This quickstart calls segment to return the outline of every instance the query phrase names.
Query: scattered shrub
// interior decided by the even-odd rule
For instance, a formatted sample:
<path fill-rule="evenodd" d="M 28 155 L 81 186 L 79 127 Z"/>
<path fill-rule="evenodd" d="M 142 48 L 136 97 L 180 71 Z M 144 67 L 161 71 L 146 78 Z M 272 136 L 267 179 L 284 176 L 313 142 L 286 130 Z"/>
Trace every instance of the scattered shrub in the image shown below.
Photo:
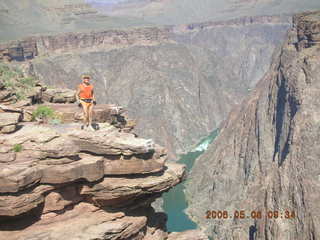
<path fill-rule="evenodd" d="M 16 144 L 14 145 L 12 150 L 15 152 L 21 152 L 23 148 L 21 144 Z"/>
<path fill-rule="evenodd" d="M 54 110 L 51 108 L 47 106 L 38 106 L 36 110 L 34 110 L 32 114 L 34 121 L 36 118 L 45 119 L 53 119 L 55 116 Z"/>
<path fill-rule="evenodd" d="M 51 107 L 47 106 L 40 105 L 33 111 L 32 116 L 32 120 L 40 119 L 47 123 L 55 125 L 59 124 L 62 122 L 61 117 L 59 114 L 54 111 Z"/>

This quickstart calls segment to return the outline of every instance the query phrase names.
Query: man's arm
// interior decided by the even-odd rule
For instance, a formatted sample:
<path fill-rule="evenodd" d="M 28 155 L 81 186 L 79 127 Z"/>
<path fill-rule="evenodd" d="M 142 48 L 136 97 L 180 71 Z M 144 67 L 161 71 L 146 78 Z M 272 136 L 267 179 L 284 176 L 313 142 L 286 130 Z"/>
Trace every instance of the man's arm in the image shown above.
<path fill-rule="evenodd" d="M 80 90 L 81 92 L 79 85 L 76 92 L 76 100 L 79 104 L 79 100 Z"/>
<path fill-rule="evenodd" d="M 95 93 L 94 95 L 94 90 L 92 88 L 92 93 L 93 103 L 96 104 Z"/>

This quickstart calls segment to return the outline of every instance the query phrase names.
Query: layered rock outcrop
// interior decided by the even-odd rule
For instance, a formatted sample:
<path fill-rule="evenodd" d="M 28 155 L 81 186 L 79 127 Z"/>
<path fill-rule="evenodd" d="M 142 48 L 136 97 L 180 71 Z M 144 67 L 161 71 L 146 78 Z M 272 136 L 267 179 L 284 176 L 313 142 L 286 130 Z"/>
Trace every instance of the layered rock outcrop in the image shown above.
<path fill-rule="evenodd" d="M 271 240 L 312 239 L 320 239 L 320 233 L 317 227 L 320 223 L 318 203 L 320 195 L 319 186 L 319 116 L 320 56 L 320 45 L 317 40 L 319 33 L 320 11 L 295 15 L 293 25 L 283 46 L 275 54 L 271 68 L 255 89 L 239 108 L 232 112 L 222 128 L 220 135 L 209 149 L 195 164 L 191 174 L 191 181 L 187 188 L 191 203 L 188 210 L 189 214 L 216 239 L 267 239 Z M 215 217 L 209 212 L 209 220 L 207 211 L 226 211 L 228 215 L 227 219 Z M 257 211 L 261 213 L 260 217 L 256 215 Z"/>
<path fill-rule="evenodd" d="M 21 129 L 12 134 L 0 135 L 1 148 L 0 155 L 0 193 L 0 229 L 1 237 L 8 239 L 59 239 L 63 236 L 69 239 L 141 239 L 158 231 L 158 237 L 153 239 L 166 239 L 165 221 L 157 227 L 149 224 L 154 214 L 149 206 L 152 201 L 166 191 L 183 180 L 185 171 L 183 165 L 173 164 L 165 164 L 167 157 L 166 151 L 151 140 L 145 140 L 137 137 L 131 133 L 119 132 L 120 129 L 108 124 L 101 125 L 100 129 L 94 132 L 79 130 L 79 125 L 35 125 L 31 123 L 23 125 Z M 69 224 L 68 230 L 64 227 Z"/>
<path fill-rule="evenodd" d="M 84 33 L 68 33 L 53 35 L 34 37 L 29 37 L 23 40 L 18 40 L 0 44 L 0 61 L 2 60 L 7 62 L 14 61 L 24 61 L 39 56 L 71 52 L 72 51 L 80 51 L 87 50 L 96 51 L 100 49 L 109 50 L 138 45 L 154 45 L 168 41 L 169 29 L 153 27 L 142 28 L 123 30 L 112 30 Z"/>
<path fill-rule="evenodd" d="M 80 130 L 79 108 L 74 104 L 65 103 L 61 104 L 47 102 L 41 105 L 16 99 L 18 101 L 8 102 L 0 107 L 0 239 L 16 240 L 69 239 L 95 240 L 99 239 L 148 240 L 164 240 L 175 235 L 166 232 L 166 214 L 154 210 L 150 204 L 163 193 L 183 181 L 185 177 L 185 165 L 166 163 L 168 156 L 166 149 L 154 143 L 152 139 L 139 138 L 131 131 L 135 124 L 124 115 L 124 108 L 113 105 L 97 105 L 94 112 L 95 118 L 95 130 Z M 59 116 L 59 122 L 52 123 L 35 119 L 39 106 L 54 111 L 55 117 Z M 195 240 L 206 239 L 202 232 L 180 233 Z M 13 97 L 18 88 L 11 88 Z M 47 92 L 46 88 L 40 87 L 42 93 Z M 6 90 L 5 85 L 0 91 Z M 41 93 L 39 100 L 43 101 Z M 33 118 L 28 118 L 29 113 Z"/>

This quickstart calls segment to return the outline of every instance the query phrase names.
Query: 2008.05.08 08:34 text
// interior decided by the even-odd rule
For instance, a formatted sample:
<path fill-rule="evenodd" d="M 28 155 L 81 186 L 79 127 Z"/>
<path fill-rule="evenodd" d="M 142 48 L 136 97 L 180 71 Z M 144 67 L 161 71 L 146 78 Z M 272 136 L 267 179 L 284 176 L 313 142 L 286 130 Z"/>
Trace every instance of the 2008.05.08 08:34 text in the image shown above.
<path fill-rule="evenodd" d="M 278 210 L 260 211 L 256 210 L 252 211 L 239 210 L 231 211 L 222 210 L 224 211 L 218 210 L 210 210 L 206 211 L 206 218 L 209 219 L 248 219 L 246 218 L 257 219 L 265 218 L 274 219 L 295 219 L 296 215 L 294 211 L 290 210 L 286 210 L 282 211 Z"/>

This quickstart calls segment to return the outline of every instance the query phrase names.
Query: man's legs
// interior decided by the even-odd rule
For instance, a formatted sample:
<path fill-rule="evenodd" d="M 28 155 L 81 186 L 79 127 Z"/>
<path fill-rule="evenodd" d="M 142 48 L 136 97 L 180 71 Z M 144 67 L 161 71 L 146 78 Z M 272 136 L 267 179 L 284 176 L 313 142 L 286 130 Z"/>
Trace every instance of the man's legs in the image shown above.
<path fill-rule="evenodd" d="M 83 118 L 84 116 L 83 122 L 84 126 L 88 126 L 89 122 L 89 119 L 88 106 L 85 102 L 80 103 L 82 104 L 83 110 Z"/>
<path fill-rule="evenodd" d="M 93 104 L 92 103 L 88 105 L 88 121 L 90 126 L 92 127 L 93 112 Z"/>

